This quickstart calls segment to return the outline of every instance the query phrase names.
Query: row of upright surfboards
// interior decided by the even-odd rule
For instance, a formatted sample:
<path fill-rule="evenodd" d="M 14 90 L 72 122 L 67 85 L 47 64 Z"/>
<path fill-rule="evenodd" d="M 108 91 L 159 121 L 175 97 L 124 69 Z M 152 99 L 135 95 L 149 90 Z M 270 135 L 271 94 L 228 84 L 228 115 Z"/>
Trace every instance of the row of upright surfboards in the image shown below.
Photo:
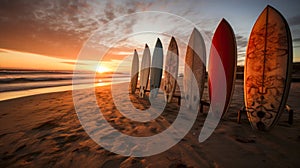
<path fill-rule="evenodd" d="M 291 77 L 292 55 L 292 42 L 289 27 L 285 19 L 277 10 L 270 6 L 267 6 L 260 15 L 253 27 L 249 38 L 246 55 L 244 71 L 244 100 L 248 118 L 253 128 L 261 130 L 268 130 L 276 125 L 285 105 L 289 92 Z M 208 85 L 210 102 L 220 102 L 224 101 L 224 97 L 218 95 L 221 93 L 225 94 L 225 103 L 222 112 L 223 116 L 227 111 L 233 94 L 236 72 L 237 58 L 237 47 L 234 32 L 229 23 L 224 19 L 222 19 L 215 31 L 212 41 L 209 58 L 208 69 Z M 205 43 L 199 31 L 195 28 L 190 37 L 187 48 L 185 59 L 185 64 L 183 84 L 185 105 L 189 108 L 194 109 L 198 108 L 202 98 L 205 83 L 206 65 L 205 67 L 206 58 Z M 155 46 L 151 63 L 151 57 L 148 45 L 146 44 L 142 58 L 139 85 L 139 97 L 143 98 L 147 90 L 149 77 L 150 75 L 150 97 L 156 97 L 161 84 L 163 64 L 163 48 L 160 39 L 158 39 Z M 165 60 L 163 88 L 166 101 L 170 103 L 175 91 L 179 65 L 178 48 L 175 38 L 173 36 L 170 41 Z M 139 61 L 137 53 L 135 49 L 132 64 L 131 92 L 134 94 L 137 88 L 139 68 Z M 192 82 L 195 78 L 196 82 Z"/>
<path fill-rule="evenodd" d="M 158 37 L 153 54 L 152 60 L 151 62 L 151 58 L 150 49 L 146 43 L 145 48 L 143 54 L 140 73 L 139 90 L 139 98 L 145 98 L 145 92 L 148 91 L 148 83 L 150 83 L 150 95 L 148 96 L 155 98 L 157 95 L 161 84 L 163 69 L 163 50 L 162 43 Z M 164 78 L 164 89 L 166 100 L 170 103 L 176 88 L 176 83 L 178 71 L 178 63 L 179 65 L 178 56 L 178 47 L 176 41 L 174 37 L 172 37 L 169 46 L 166 57 L 165 69 Z M 135 49 L 132 63 L 131 78 L 131 93 L 135 93 L 137 86 L 139 70 L 139 61 L 137 52 Z"/>

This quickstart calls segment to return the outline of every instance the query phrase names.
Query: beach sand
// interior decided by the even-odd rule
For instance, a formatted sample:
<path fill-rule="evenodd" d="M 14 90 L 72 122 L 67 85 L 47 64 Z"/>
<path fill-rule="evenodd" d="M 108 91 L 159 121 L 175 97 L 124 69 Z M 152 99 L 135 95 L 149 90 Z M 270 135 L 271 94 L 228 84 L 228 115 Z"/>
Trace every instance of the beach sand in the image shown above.
<path fill-rule="evenodd" d="M 91 139 L 83 129 L 75 112 L 72 97 L 72 91 L 68 91 L 38 95 L 8 100 L 0 102 L 0 154 L 1 160 L 0 167 L 105 167 L 109 168 L 116 167 L 231 167 L 300 167 L 300 116 L 298 112 L 300 108 L 299 98 L 300 92 L 300 83 L 292 83 L 288 103 L 294 110 L 294 125 L 287 124 L 288 113 L 284 113 L 281 117 L 278 125 L 269 132 L 260 132 L 252 129 L 245 114 L 242 115 L 241 124 L 237 124 L 236 120 L 238 110 L 243 106 L 243 84 L 240 80 L 236 82 L 233 98 L 226 119 L 222 119 L 214 133 L 204 143 L 199 143 L 198 138 L 209 108 L 204 107 L 204 113 L 199 113 L 194 125 L 187 135 L 177 144 L 165 152 L 147 157 L 130 157 L 118 155 L 106 150 Z M 164 112 L 153 121 L 145 123 L 131 121 L 122 115 L 114 105 L 109 86 L 96 87 L 97 100 L 103 114 L 112 126 L 123 133 L 134 136 L 150 136 L 161 132 L 170 126 L 177 116 L 179 107 L 175 98 L 172 103 L 167 105 Z M 149 108 L 150 104 L 148 100 L 139 99 L 136 95 L 130 95 L 131 100 L 136 108 L 143 109 Z M 90 97 L 86 96 L 87 102 Z M 207 101 L 207 90 L 205 98 Z"/>

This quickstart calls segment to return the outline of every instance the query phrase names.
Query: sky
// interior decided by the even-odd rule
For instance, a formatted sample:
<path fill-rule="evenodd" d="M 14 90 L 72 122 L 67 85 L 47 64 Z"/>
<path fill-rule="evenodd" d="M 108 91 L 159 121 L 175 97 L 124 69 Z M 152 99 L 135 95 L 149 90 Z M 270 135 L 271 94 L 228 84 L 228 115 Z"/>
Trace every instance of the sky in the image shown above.
<path fill-rule="evenodd" d="M 155 41 L 159 37 L 162 41 L 165 53 L 172 35 L 174 36 L 179 44 L 180 57 L 184 58 L 188 38 L 192 31 L 193 27 L 197 27 L 205 39 L 208 54 L 213 33 L 221 19 L 225 18 L 231 25 L 235 33 L 238 51 L 238 64 L 243 66 L 248 39 L 252 28 L 259 15 L 268 4 L 275 7 L 286 19 L 290 27 L 293 41 L 294 62 L 300 62 L 300 2 L 296 0 L 289 0 L 285 1 L 279 0 L 229 0 L 225 1 L 215 0 L 181 1 L 177 0 L 169 1 L 154 0 L 138 1 L 129 1 L 77 0 L 73 1 L 63 0 L 0 0 L 0 69 L 10 68 L 19 69 L 71 70 L 76 62 L 83 69 L 95 70 L 100 61 L 102 68 L 97 67 L 99 71 L 115 70 L 118 66 L 118 71 L 126 71 L 130 69 L 133 50 L 137 49 L 140 59 L 146 42 L 148 44 L 152 54 L 155 45 Z"/>

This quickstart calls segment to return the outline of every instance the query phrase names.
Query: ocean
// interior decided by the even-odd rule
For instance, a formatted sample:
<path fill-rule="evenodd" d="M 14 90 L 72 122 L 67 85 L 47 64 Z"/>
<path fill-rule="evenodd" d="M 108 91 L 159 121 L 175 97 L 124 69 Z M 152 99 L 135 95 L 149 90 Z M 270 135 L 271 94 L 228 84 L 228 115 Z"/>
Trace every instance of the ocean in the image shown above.
<path fill-rule="evenodd" d="M 27 70 L 0 70 L 0 101 L 15 98 L 33 95 L 38 94 L 54 92 L 70 90 L 72 89 L 73 71 L 61 71 Z M 95 80 L 95 86 L 101 86 L 108 85 L 113 83 L 130 82 L 130 74 L 126 73 L 104 73 L 102 74 L 97 74 Z M 76 75 L 76 85 L 80 85 L 80 88 L 86 88 L 88 85 L 90 88 L 90 80 L 88 80 L 92 73 L 90 72 L 81 72 Z"/>

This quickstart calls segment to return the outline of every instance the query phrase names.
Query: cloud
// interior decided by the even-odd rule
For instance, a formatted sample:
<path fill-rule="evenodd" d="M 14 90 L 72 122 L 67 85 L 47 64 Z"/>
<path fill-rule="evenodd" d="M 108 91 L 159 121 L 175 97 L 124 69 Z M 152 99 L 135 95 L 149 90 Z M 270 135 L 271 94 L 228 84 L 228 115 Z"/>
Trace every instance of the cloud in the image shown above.
<path fill-rule="evenodd" d="M 245 37 L 241 35 L 237 34 L 235 35 L 236 37 L 237 45 L 239 48 L 243 48 L 247 46 L 248 42 L 248 38 Z"/>
<path fill-rule="evenodd" d="M 63 62 L 59 62 L 61 63 L 73 65 L 77 64 L 80 65 L 89 65 L 86 63 L 79 62 L 69 61 L 65 61 Z"/>
<path fill-rule="evenodd" d="M 90 1 L 86 0 L 74 1 L 68 1 L 54 0 L 50 1 L 46 0 L 31 0 L 33 1 L 22 0 L 14 1 L 4 0 L 0 2 L 0 37 L 1 35 L 0 47 L 5 48 L 42 54 L 65 58 L 76 58 L 77 55 L 85 41 L 99 28 L 103 27 L 108 23 L 120 16 L 136 12 L 138 5 L 141 9 L 148 8 L 150 3 L 142 3 L 138 1 Z M 98 41 L 102 40 L 104 46 L 105 45 L 109 44 L 109 35 L 117 36 L 120 34 L 128 34 L 132 33 L 132 28 L 135 24 L 135 18 L 118 23 L 115 27 L 110 27 L 102 33 L 107 35 L 101 37 Z"/>
<path fill-rule="evenodd" d="M 0 53 L 7 53 L 7 50 L 1 49 L 0 48 Z"/>
<path fill-rule="evenodd" d="M 293 42 L 297 43 L 300 42 L 300 38 L 295 38 L 294 37 Z"/>
<path fill-rule="evenodd" d="M 116 17 L 114 13 L 114 2 L 112 1 L 108 1 L 106 4 L 104 12 L 105 12 L 105 15 L 108 20 L 112 20 Z"/>
<path fill-rule="evenodd" d="M 59 0 L 49 1 L 44 0 L 38 1 L 35 0 L 31 1 L 21 0 L 12 2 L 4 1 L 0 1 L 0 14 L 2 19 L 0 21 L 1 26 L 0 29 L 0 37 L 1 35 L 0 47 L 16 50 L 55 56 L 67 58 L 76 56 L 82 44 L 87 37 L 86 33 L 83 31 L 89 31 L 91 29 L 85 30 L 86 27 L 81 24 L 78 16 L 82 13 L 77 11 L 88 11 L 82 9 L 88 8 L 84 0 L 76 3 L 65 1 L 57 1 Z"/>
<path fill-rule="evenodd" d="M 239 64 L 244 62 L 246 53 L 246 49 L 248 42 L 248 38 L 240 34 L 235 34 L 237 46 L 237 47 L 238 62 Z"/>
<path fill-rule="evenodd" d="M 157 0 L 152 1 L 125 0 L 127 1 L 101 1 L 79 0 L 74 1 L 66 0 L 17 0 L 13 1 L 9 0 L 1 0 L 0 3 L 0 48 L 4 48 L 53 56 L 62 58 L 75 59 L 83 44 L 93 35 L 95 35 L 91 40 L 89 47 L 99 48 L 94 52 L 89 52 L 93 55 L 97 55 L 98 51 L 111 46 L 116 48 L 121 46 L 125 48 L 143 48 L 144 44 L 138 44 L 130 38 L 124 38 L 137 30 L 137 26 L 141 26 L 150 31 L 161 31 L 170 35 L 180 35 L 176 39 L 187 42 L 192 30 L 183 24 L 182 20 L 166 16 L 162 18 L 158 15 L 150 15 L 143 21 L 138 17 L 125 17 L 120 19 L 122 16 L 142 11 L 153 10 L 173 13 L 193 22 L 208 39 L 212 38 L 214 30 L 219 22 L 222 16 L 214 15 L 212 16 L 204 14 L 205 10 L 199 10 L 199 6 L 205 7 L 206 3 L 173 1 L 166 1 L 162 2 Z M 239 32 L 236 35 L 238 49 L 238 53 L 243 53 L 245 52 L 248 39 Z M 288 18 L 294 36 L 298 30 L 295 25 L 300 25 L 300 15 Z M 299 38 L 295 38 L 293 42 L 298 42 Z M 185 50 L 186 46 L 183 46 L 181 51 Z M 168 38 L 162 40 L 169 42 Z M 115 40 L 119 43 L 114 44 Z M 208 47 L 211 44 L 207 43 Z M 243 54 L 238 55 L 242 57 Z"/>
<path fill-rule="evenodd" d="M 295 26 L 300 25 L 300 15 L 298 15 L 288 18 L 289 25 L 291 26 Z"/>

